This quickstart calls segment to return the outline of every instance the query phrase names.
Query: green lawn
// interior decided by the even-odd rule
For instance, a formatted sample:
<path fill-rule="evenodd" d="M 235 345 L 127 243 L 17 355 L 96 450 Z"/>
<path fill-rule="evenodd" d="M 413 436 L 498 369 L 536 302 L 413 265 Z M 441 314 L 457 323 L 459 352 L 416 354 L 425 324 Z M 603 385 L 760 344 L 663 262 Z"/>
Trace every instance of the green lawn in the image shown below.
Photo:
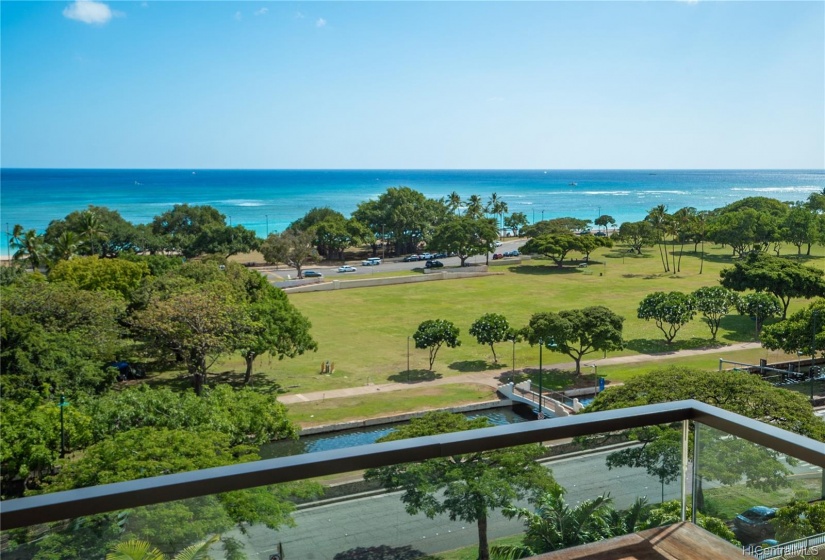
<path fill-rule="evenodd" d="M 407 341 L 422 321 L 435 318 L 451 319 L 461 330 L 461 347 L 440 349 L 432 375 L 427 370 L 427 353 L 410 343 L 411 380 L 512 367 L 512 345 L 504 344 L 498 348 L 500 365 L 495 367 L 488 347 L 478 345 L 467 333 L 472 322 L 485 312 L 503 313 L 514 327 L 524 326 L 533 312 L 602 305 L 625 317 L 625 350 L 608 356 L 656 352 L 710 345 L 709 329 L 697 318 L 684 327 L 669 348 L 655 324 L 636 319 L 636 309 L 643 296 L 655 291 L 689 291 L 718 282 L 720 269 L 730 265 L 729 249 L 709 248 L 702 275 L 698 274 L 701 260 L 686 247 L 679 275 L 664 274 L 655 248 L 647 249 L 644 257 L 634 257 L 615 249 L 594 253 L 587 271 L 570 266 L 560 270 L 549 261 L 536 260 L 513 266 L 498 267 L 494 270 L 505 274 L 476 278 L 290 295 L 290 300 L 312 321 L 312 332 L 319 345 L 319 352 L 281 361 L 264 356 L 257 360 L 256 371 L 262 380 L 273 382 L 290 391 L 315 391 L 391 381 L 407 381 Z M 733 315 L 724 319 L 718 337 L 721 344 L 754 340 L 754 324 L 749 318 Z M 515 349 L 515 368 L 538 365 L 538 349 L 521 342 Z M 649 366 L 614 366 L 599 372 L 619 381 Z M 212 369 L 241 373 L 244 367 L 240 357 L 232 357 Z M 678 363 L 716 368 L 720 355 L 698 359 L 682 360 Z M 546 365 L 571 361 L 566 355 L 544 352 Z M 335 374 L 320 375 L 320 363 L 327 360 L 335 364 Z M 825 268 L 822 248 L 816 248 L 820 253 L 807 263 Z M 792 303 L 791 312 L 806 303 L 798 299 Z M 739 357 L 758 360 L 761 353 Z"/>
<path fill-rule="evenodd" d="M 490 387 L 474 384 L 450 384 L 446 385 L 415 388 L 398 391 L 293 404 L 289 405 L 289 419 L 305 427 L 372 418 L 395 414 L 399 414 L 459 406 L 487 401 L 496 400 L 495 390 Z"/>

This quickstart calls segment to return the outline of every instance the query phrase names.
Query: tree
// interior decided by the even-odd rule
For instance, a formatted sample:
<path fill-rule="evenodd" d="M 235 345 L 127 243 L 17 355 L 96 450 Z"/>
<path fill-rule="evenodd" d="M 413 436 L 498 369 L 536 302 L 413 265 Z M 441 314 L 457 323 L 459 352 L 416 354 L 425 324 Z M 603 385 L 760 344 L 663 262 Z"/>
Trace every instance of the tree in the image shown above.
<path fill-rule="evenodd" d="M 140 285 L 143 278 L 149 275 L 149 268 L 147 264 L 142 262 L 132 262 L 122 259 L 102 259 L 96 256 L 83 257 L 57 262 L 50 272 L 49 277 L 50 282 L 64 282 L 82 290 L 110 290 L 121 294 L 126 300 L 130 299 L 131 295 Z"/>
<path fill-rule="evenodd" d="M 452 322 L 441 319 L 436 320 L 428 320 L 421 323 L 413 336 L 416 348 L 429 350 L 429 370 L 432 371 L 435 358 L 442 345 L 446 344 L 449 348 L 454 348 L 461 345 L 460 340 L 458 340 L 459 330 Z"/>
<path fill-rule="evenodd" d="M 71 231 L 65 231 L 57 239 L 51 248 L 50 260 L 56 263 L 62 260 L 68 260 L 74 257 L 78 252 L 81 242 L 81 241 L 78 235 Z"/>
<path fill-rule="evenodd" d="M 246 305 L 246 311 L 252 323 L 251 330 L 240 350 L 246 362 L 244 383 L 250 383 L 253 370 L 253 364 L 256 357 L 268 353 L 282 360 L 286 357 L 292 358 L 305 352 L 317 350 L 317 344 L 310 335 L 311 324 L 289 301 L 283 291 L 270 285 L 264 277 L 255 273 L 261 280 L 254 295 Z"/>
<path fill-rule="evenodd" d="M 401 498 L 409 514 L 423 513 L 431 518 L 439 514 L 447 514 L 453 520 L 458 519 L 478 524 L 478 559 L 490 560 L 487 536 L 487 520 L 491 511 L 512 506 L 516 500 L 556 487 L 550 472 L 536 461 L 543 453 L 542 446 L 534 444 L 469 454 L 446 457 L 367 470 L 364 479 L 376 480 L 387 489 L 399 489 L 403 492 Z M 390 441 L 487 427 L 490 423 L 484 418 L 468 419 L 460 415 L 443 412 L 432 412 L 411 422 L 378 441 Z"/>
<path fill-rule="evenodd" d="M 692 296 L 681 292 L 674 291 L 669 293 L 657 292 L 650 294 L 643 299 L 639 306 L 637 315 L 639 319 L 654 320 L 656 325 L 663 333 L 668 344 L 672 342 L 681 327 L 692 319 L 696 312 L 696 302 Z"/>
<path fill-rule="evenodd" d="M 739 297 L 731 291 L 721 286 L 706 286 L 698 289 L 691 294 L 695 302 L 697 311 L 702 314 L 703 320 L 709 327 L 712 335 L 712 339 L 715 341 L 722 318 L 730 313 L 731 309 L 735 309 L 739 301 Z"/>
<path fill-rule="evenodd" d="M 787 319 L 775 324 L 766 326 L 762 332 L 761 340 L 764 347 L 774 350 L 782 350 L 789 354 L 801 352 L 812 357 L 818 353 L 825 355 L 825 299 L 819 298 L 806 307 L 794 313 Z"/>
<path fill-rule="evenodd" d="M 159 550 L 146 541 L 132 539 L 117 543 L 106 556 L 106 560 L 166 560 L 166 556 Z M 218 534 L 213 537 L 187 547 L 175 555 L 172 560 L 205 560 L 209 558 L 209 549 L 220 537 Z"/>
<path fill-rule="evenodd" d="M 642 255 L 642 247 L 654 244 L 654 230 L 650 223 L 646 221 L 641 221 L 637 222 L 626 222 L 622 223 L 619 229 L 619 235 L 621 239 L 627 242 L 638 255 Z"/>
<path fill-rule="evenodd" d="M 471 256 L 485 253 L 493 249 L 495 240 L 498 237 L 494 220 L 483 218 L 471 218 L 462 216 L 449 219 L 435 230 L 432 238 L 428 244 L 428 248 L 437 251 L 442 251 L 448 253 L 456 253 L 460 259 L 461 266 L 465 266 L 465 260 Z"/>
<path fill-rule="evenodd" d="M 508 212 L 508 207 L 507 203 L 498 197 L 497 193 L 493 192 L 484 210 L 490 214 L 498 216 L 499 220 L 496 226 L 499 232 L 499 227 L 503 228 L 502 218 L 504 213 Z"/>
<path fill-rule="evenodd" d="M 648 511 L 642 524 L 640 529 L 652 528 L 675 524 L 681 522 L 681 502 L 677 500 L 673 500 L 664 503 Z M 725 522 L 718 518 L 705 515 L 700 511 L 696 511 L 696 524 L 711 533 L 729 542 L 738 547 L 742 544 L 736 539 L 735 535 Z M 692 508 L 689 502 L 686 508 L 686 518 L 692 518 Z"/>
<path fill-rule="evenodd" d="M 530 237 L 537 237 L 544 234 L 555 233 L 576 233 L 587 230 L 591 221 L 589 220 L 570 217 L 560 217 L 541 221 L 525 229 L 524 234 Z"/>
<path fill-rule="evenodd" d="M 99 239 L 104 240 L 109 236 L 102 223 L 95 212 L 91 210 L 86 210 L 81 216 L 81 233 L 86 241 L 88 242 L 91 248 L 90 255 L 98 255 L 97 250 L 96 243 Z"/>
<path fill-rule="evenodd" d="M 541 254 L 551 259 L 560 269 L 563 265 L 564 260 L 570 251 L 577 251 L 581 250 L 582 245 L 580 236 L 577 236 L 570 233 L 551 233 L 541 235 L 531 239 L 522 247 L 522 252 L 536 254 Z"/>
<path fill-rule="evenodd" d="M 207 225 L 199 233 L 181 248 L 181 254 L 187 258 L 192 258 L 207 254 L 214 255 L 219 255 L 226 258 L 235 254 L 244 253 L 258 249 L 260 242 L 254 231 L 248 230 L 242 225 L 233 226 L 219 225 Z"/>
<path fill-rule="evenodd" d="M 738 312 L 742 315 L 746 315 L 755 321 L 755 325 L 757 333 L 759 332 L 766 319 L 779 316 L 782 311 L 782 305 L 778 298 L 771 294 L 763 292 L 757 292 L 744 295 L 740 299 L 737 305 Z"/>
<path fill-rule="evenodd" d="M 666 238 L 667 231 L 667 227 L 670 217 L 667 213 L 667 205 L 658 205 L 649 211 L 645 219 L 651 224 L 659 250 L 663 266 L 665 272 L 669 272 L 670 268 L 666 252 L 663 248 L 663 244 Z"/>
<path fill-rule="evenodd" d="M 717 243 L 730 245 L 734 255 L 743 255 L 748 252 L 762 252 L 767 250 L 771 241 L 778 238 L 779 232 L 779 226 L 776 217 L 766 212 L 760 212 L 752 208 L 744 208 L 740 210 L 720 213 L 712 218 L 708 225 L 708 238 Z"/>
<path fill-rule="evenodd" d="M 531 345 L 543 343 L 549 350 L 569 355 L 576 362 L 576 374 L 580 374 L 581 358 L 589 352 L 619 350 L 623 347 L 622 332 L 624 319 L 603 306 L 593 306 L 577 310 L 565 310 L 558 312 L 541 312 L 533 315 L 524 331 L 524 336 Z"/>
<path fill-rule="evenodd" d="M 192 377 L 193 386 L 197 394 L 201 394 L 202 386 L 205 382 L 208 370 L 219 357 L 245 345 L 245 338 L 253 328 L 238 302 L 208 286 L 197 289 L 192 289 L 172 294 L 167 297 L 155 295 L 146 309 L 135 312 L 131 322 L 132 329 L 153 351 L 170 354 L 183 361 Z"/>
<path fill-rule="evenodd" d="M 632 378 L 623 385 L 600 393 L 591 405 L 584 409 L 586 413 L 689 399 L 694 399 L 821 441 L 825 441 L 825 425 L 815 415 L 802 394 L 779 389 L 752 374 L 744 372 L 716 372 L 672 366 Z M 721 431 L 716 438 L 711 430 L 706 430 L 700 438 L 701 452 L 701 477 L 729 484 L 738 482 L 744 477 L 747 485 L 768 490 L 785 481 L 785 477 L 777 475 L 788 470 L 780 455 L 744 440 L 727 438 Z M 676 450 L 680 445 L 680 428 L 649 427 L 630 431 L 630 436 L 648 447 L 655 442 L 669 441 Z M 667 465 L 667 456 L 675 451 L 656 445 L 646 453 L 639 465 Z"/>
<path fill-rule="evenodd" d="M 683 253 L 684 244 L 686 240 L 690 239 L 690 235 L 694 228 L 694 224 L 697 216 L 697 210 L 693 207 L 683 207 L 674 213 L 672 217 L 671 223 L 675 237 L 678 238 L 681 244 L 679 254 L 678 264 L 674 267 L 676 272 L 681 272 L 681 261 Z"/>
<path fill-rule="evenodd" d="M 15 251 L 12 255 L 12 260 L 16 261 L 27 260 L 33 271 L 48 264 L 49 247 L 45 242 L 44 236 L 38 234 L 33 228 L 27 231 L 11 238 L 10 248 Z M 15 225 L 16 231 L 19 225 Z"/>
<path fill-rule="evenodd" d="M 564 498 L 565 489 L 557 487 L 541 495 L 537 500 L 534 508 L 508 508 L 503 511 L 508 518 L 516 517 L 524 521 L 527 528 L 523 548 L 510 551 L 510 557 L 519 558 L 533 556 L 552 551 L 599 541 L 613 536 L 610 525 L 611 515 L 614 511 L 611 498 L 606 494 L 591 500 L 585 500 L 571 507 Z"/>
<path fill-rule="evenodd" d="M 617 451 L 607 456 L 606 463 L 609 469 L 623 467 L 644 468 L 649 476 L 657 478 L 661 485 L 661 501 L 664 502 L 664 486 L 673 482 L 679 478 L 681 467 L 681 434 L 677 431 L 667 427 L 657 426 L 650 426 L 630 431 L 629 437 L 642 442 L 642 445 L 630 447 Z"/>
<path fill-rule="evenodd" d="M 175 204 L 172 209 L 153 218 L 152 227 L 153 234 L 162 236 L 167 239 L 165 249 L 182 253 L 192 253 L 191 247 L 200 234 L 210 229 L 226 227 L 226 217 L 215 208 L 207 205 L 193 206 L 186 204 Z"/>
<path fill-rule="evenodd" d="M 123 253 L 132 252 L 142 248 L 143 244 L 138 241 L 141 236 L 138 227 L 122 218 L 118 211 L 99 206 L 89 205 L 85 210 L 75 211 L 60 220 L 54 220 L 49 223 L 45 233 L 45 239 L 46 243 L 54 246 L 58 245 L 58 239 L 70 232 L 86 242 L 78 246 L 78 253 L 87 256 L 97 254 L 104 257 L 113 257 Z"/>
<path fill-rule="evenodd" d="M 819 223 L 816 212 L 804 205 L 792 207 L 786 216 L 782 225 L 781 234 L 782 240 L 787 242 L 797 247 L 797 255 L 801 257 L 802 245 L 807 244 L 807 254 L 810 255 L 811 246 L 816 242 L 820 235 L 819 228 Z"/>
<path fill-rule="evenodd" d="M 598 237 L 590 235 L 579 235 L 579 246 L 577 250 L 583 254 L 585 261 L 589 261 L 590 253 L 596 249 L 602 247 L 612 247 L 613 243 L 610 239 L 602 237 Z"/>
<path fill-rule="evenodd" d="M 0 328 L 0 371 L 4 398 L 46 390 L 62 391 L 71 396 L 79 393 L 100 392 L 114 380 L 115 373 L 103 366 L 124 351 L 126 343 L 122 338 L 123 330 L 120 324 L 125 315 L 125 301 L 113 292 L 92 292 L 80 290 L 65 284 L 50 284 L 27 277 L 20 282 L 3 288 Z"/>
<path fill-rule="evenodd" d="M 795 500 L 788 505 L 778 509 L 773 523 L 776 529 L 776 537 L 779 542 L 788 542 L 825 532 L 825 502 L 810 503 L 799 500 Z"/>
<path fill-rule="evenodd" d="M 494 344 L 502 342 L 506 340 L 511 330 L 506 318 L 502 315 L 494 313 L 488 313 L 483 315 L 472 324 L 469 330 L 469 334 L 477 339 L 478 343 L 489 345 L 493 354 L 494 363 L 498 363 L 496 354 Z"/>
<path fill-rule="evenodd" d="M 773 294 L 781 300 L 783 306 L 782 315 L 783 320 L 787 315 L 787 310 L 791 299 L 795 297 L 811 298 L 825 296 L 825 282 L 823 270 L 799 264 L 783 258 L 757 254 L 751 254 L 745 261 L 735 263 L 733 268 L 725 268 L 720 273 L 722 286 L 737 291 L 754 290 L 758 292 L 767 292 Z"/>
<path fill-rule="evenodd" d="M 522 212 L 515 212 L 504 218 L 503 222 L 505 227 L 511 230 L 514 236 L 518 236 L 522 228 L 528 225 L 528 221 L 526 215 Z"/>
<path fill-rule="evenodd" d="M 314 233 L 310 231 L 290 230 L 289 229 L 279 234 L 270 234 L 260 247 L 265 262 L 272 264 L 282 262 L 296 269 L 298 279 L 303 277 L 302 269 L 307 264 L 316 261 L 319 257 L 317 250 L 314 246 Z"/>
<path fill-rule="evenodd" d="M 472 194 L 465 203 L 465 216 L 472 219 L 476 219 L 481 218 L 484 212 L 484 205 L 480 196 Z"/>
<path fill-rule="evenodd" d="M 612 226 L 616 224 L 615 220 L 611 215 L 604 215 L 598 216 L 594 222 L 595 226 L 604 227 L 606 234 L 607 232 L 608 226 Z"/>
<path fill-rule="evenodd" d="M 227 435 L 208 430 L 190 431 L 176 429 L 138 428 L 121 433 L 88 447 L 78 459 L 64 461 L 61 470 L 51 478 L 46 490 L 50 492 L 87 487 L 246 462 L 261 459 L 253 446 L 245 445 L 232 446 Z M 246 524 L 262 523 L 271 528 L 295 524 L 289 515 L 296 508 L 289 498 L 314 496 L 319 488 L 313 483 L 289 483 L 210 495 L 191 500 L 163 503 L 134 510 L 127 517 L 123 529 L 125 536 L 151 541 L 163 550 L 173 551 L 212 534 L 230 529 L 234 524 L 243 528 Z M 100 517 L 112 518 L 112 514 Z"/>
<path fill-rule="evenodd" d="M 448 217 L 450 213 L 446 205 L 436 200 L 428 199 L 421 193 L 408 187 L 401 186 L 390 188 L 376 199 L 360 203 L 352 217 L 368 227 L 376 236 L 387 237 L 393 243 L 396 255 L 416 251 L 420 243 L 428 238 L 431 230 Z"/>

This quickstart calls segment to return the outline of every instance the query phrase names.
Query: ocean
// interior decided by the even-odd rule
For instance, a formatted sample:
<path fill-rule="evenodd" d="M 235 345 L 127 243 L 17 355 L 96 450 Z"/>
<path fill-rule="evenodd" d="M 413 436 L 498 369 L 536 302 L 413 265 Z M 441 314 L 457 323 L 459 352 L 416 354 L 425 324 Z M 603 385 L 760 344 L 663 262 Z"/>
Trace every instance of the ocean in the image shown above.
<path fill-rule="evenodd" d="M 260 236 L 279 231 L 314 207 L 330 206 L 348 216 L 361 201 L 375 198 L 388 188 L 402 185 L 414 188 L 430 198 L 446 197 L 454 190 L 465 199 L 476 193 L 485 201 L 494 192 L 508 204 L 509 212 L 524 212 L 530 222 L 565 216 L 594 220 L 600 214 L 610 214 L 617 222 L 641 220 L 654 205 L 665 204 L 671 212 L 688 205 L 706 211 L 749 196 L 764 196 L 786 201 L 804 201 L 810 193 L 825 190 L 825 171 L 821 170 L 196 170 L 115 170 L 1 169 L 0 174 L 0 221 L 6 234 L 15 223 L 42 232 L 50 221 L 93 205 L 117 209 L 124 218 L 134 223 L 146 223 L 175 204 L 212 205 L 227 216 L 227 221 L 254 230 Z M 1 248 L 6 255 L 7 242 Z"/>

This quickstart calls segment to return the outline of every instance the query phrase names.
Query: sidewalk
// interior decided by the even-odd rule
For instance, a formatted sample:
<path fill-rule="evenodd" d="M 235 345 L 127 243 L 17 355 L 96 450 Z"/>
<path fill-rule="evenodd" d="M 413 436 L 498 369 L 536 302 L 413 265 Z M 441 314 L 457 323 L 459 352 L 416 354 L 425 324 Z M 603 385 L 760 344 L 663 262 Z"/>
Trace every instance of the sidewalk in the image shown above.
<path fill-rule="evenodd" d="M 511 369 L 503 369 L 446 377 L 428 381 L 421 381 L 413 384 L 399 383 L 378 384 L 325 391 L 281 395 L 277 398 L 282 403 L 287 404 L 356 396 L 409 389 L 415 387 L 421 387 L 460 383 L 472 383 L 490 386 L 496 388 L 502 383 L 498 380 L 502 374 L 510 373 Z M 754 342 L 752 343 L 739 343 L 721 347 L 667 352 L 652 354 L 642 354 L 592 360 L 586 360 L 587 363 L 598 366 L 652 362 L 681 357 L 718 353 L 759 348 L 762 344 Z M 549 366 L 555 369 L 573 369 L 575 365 L 574 361 L 565 363 L 555 363 Z"/>

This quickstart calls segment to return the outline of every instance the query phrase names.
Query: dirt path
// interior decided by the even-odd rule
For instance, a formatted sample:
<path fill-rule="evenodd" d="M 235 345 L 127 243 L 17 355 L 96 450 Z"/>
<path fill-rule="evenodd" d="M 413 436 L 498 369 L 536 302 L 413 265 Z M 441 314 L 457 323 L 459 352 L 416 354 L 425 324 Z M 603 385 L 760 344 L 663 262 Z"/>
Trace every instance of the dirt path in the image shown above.
<path fill-rule="evenodd" d="M 397 383 L 375 384 L 364 386 L 307 393 L 300 393 L 283 395 L 278 397 L 279 401 L 285 404 L 290 404 L 337 398 L 357 396 L 408 389 L 415 387 L 462 383 L 473 383 L 497 387 L 501 384 L 500 377 L 511 370 L 505 368 L 436 379 L 431 381 L 421 381 L 413 384 Z M 650 354 L 642 354 L 593 360 L 587 360 L 587 363 L 599 366 L 606 365 L 641 363 L 652 362 L 674 358 L 760 348 L 760 343 L 738 343 L 727 346 L 689 350 L 684 350 Z M 554 369 L 572 369 L 576 366 L 574 362 L 551 364 Z"/>

